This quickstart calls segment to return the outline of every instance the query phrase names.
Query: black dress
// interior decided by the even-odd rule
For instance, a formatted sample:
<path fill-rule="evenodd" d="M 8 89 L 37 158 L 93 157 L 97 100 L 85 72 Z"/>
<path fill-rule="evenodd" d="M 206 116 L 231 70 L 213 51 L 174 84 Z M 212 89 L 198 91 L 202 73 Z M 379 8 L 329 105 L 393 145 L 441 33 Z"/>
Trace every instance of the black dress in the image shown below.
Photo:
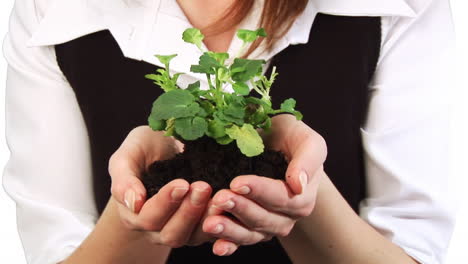
<path fill-rule="evenodd" d="M 358 212 L 359 202 L 366 197 L 365 176 L 360 129 L 366 119 L 370 92 L 368 85 L 374 73 L 380 51 L 381 37 L 380 17 L 349 17 L 318 14 L 312 26 L 308 43 L 290 46 L 275 56 L 271 64 L 276 66 L 281 75 L 275 83 L 271 93 L 275 107 L 286 98 L 292 97 L 298 99 L 297 107 L 304 115 L 304 122 L 325 138 L 328 148 L 328 156 L 324 166 L 326 172 L 338 189 L 354 210 Z M 110 176 L 108 172 L 108 162 L 110 157 L 117 149 L 130 131 L 137 126 L 146 125 L 152 103 L 163 91 L 155 88 L 153 83 L 143 78 L 145 74 L 153 72 L 156 66 L 142 61 L 137 61 L 124 56 L 109 31 L 105 30 L 84 36 L 62 44 L 55 46 L 58 64 L 74 90 L 86 124 L 91 145 L 95 201 L 101 214 L 110 196 Z M 292 263 L 276 238 L 270 241 L 250 246 L 242 246 L 230 257 L 213 256 L 210 243 L 197 247 L 184 247 L 172 250 L 168 263 Z"/>

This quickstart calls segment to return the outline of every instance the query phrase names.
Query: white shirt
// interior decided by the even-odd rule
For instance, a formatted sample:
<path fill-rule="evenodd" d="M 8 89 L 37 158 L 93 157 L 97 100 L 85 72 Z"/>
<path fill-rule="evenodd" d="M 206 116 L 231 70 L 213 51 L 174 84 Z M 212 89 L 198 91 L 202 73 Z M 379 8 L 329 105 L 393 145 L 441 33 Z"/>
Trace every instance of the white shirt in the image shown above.
<path fill-rule="evenodd" d="M 161 66 L 152 55 L 179 53 L 171 66 L 174 71 L 189 73 L 179 81 L 187 84 L 200 76 L 190 73 L 188 67 L 197 61 L 199 53 L 194 47 L 181 41 L 181 34 L 190 24 L 174 0 L 17 0 L 10 19 L 10 29 L 3 43 L 4 55 L 9 64 L 6 92 L 6 138 L 11 154 L 3 173 L 3 187 L 17 205 L 18 226 L 28 263 L 41 264 L 57 263 L 71 254 L 94 228 L 98 215 L 93 201 L 91 163 L 88 136 L 82 115 L 73 91 L 57 64 L 53 45 L 108 28 L 125 56 Z M 361 217 L 387 238 L 404 249 L 411 256 L 422 263 L 442 263 L 454 225 L 454 210 L 448 186 L 448 142 L 449 138 L 448 85 L 454 40 L 454 34 L 448 0 L 310 0 L 306 10 L 295 22 L 292 28 L 277 44 L 271 52 L 253 55 L 267 60 L 289 45 L 307 42 L 316 13 L 353 16 L 382 16 L 382 37 L 381 52 L 375 75 L 370 85 L 373 90 L 367 123 L 361 129 L 365 158 L 369 196 L 361 204 Z M 240 26 L 254 29 L 259 13 L 257 7 Z M 238 43 L 232 42 L 229 51 L 236 50 Z"/>

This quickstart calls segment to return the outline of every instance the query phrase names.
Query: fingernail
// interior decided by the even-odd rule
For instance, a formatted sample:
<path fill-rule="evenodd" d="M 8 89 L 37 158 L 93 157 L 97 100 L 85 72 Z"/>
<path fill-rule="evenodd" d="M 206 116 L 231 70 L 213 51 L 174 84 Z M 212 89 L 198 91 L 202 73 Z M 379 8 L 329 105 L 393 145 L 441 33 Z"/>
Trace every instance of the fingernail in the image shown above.
<path fill-rule="evenodd" d="M 128 189 L 125 193 L 124 198 L 125 203 L 128 208 L 129 208 L 131 212 L 135 212 L 135 193 L 132 189 Z"/>
<path fill-rule="evenodd" d="M 236 247 L 230 246 L 229 245 L 228 250 L 226 253 L 227 255 L 229 252 L 229 255 L 233 254 L 236 249 Z"/>
<path fill-rule="evenodd" d="M 188 188 L 173 188 L 175 189 L 171 192 L 171 196 L 172 200 L 177 202 L 182 200 L 185 196 L 188 190 Z"/>
<path fill-rule="evenodd" d="M 217 234 L 221 233 L 224 229 L 224 226 L 221 224 L 217 224 L 213 230 L 212 233 Z"/>
<path fill-rule="evenodd" d="M 239 188 L 234 190 L 236 193 L 244 195 L 248 194 L 252 191 L 251 190 L 248 186 L 243 186 Z"/>
<path fill-rule="evenodd" d="M 200 205 L 204 203 L 205 190 L 203 189 L 199 189 L 195 188 L 192 192 L 190 197 L 192 202 L 192 204 L 196 205 Z"/>
<path fill-rule="evenodd" d="M 303 193 L 306 188 L 308 180 L 308 177 L 305 171 L 301 171 L 300 176 L 299 174 L 299 179 L 302 186 L 302 191 Z"/>
<path fill-rule="evenodd" d="M 227 246 L 220 254 L 219 256 L 224 256 L 229 252 L 229 248 Z"/>
<path fill-rule="evenodd" d="M 220 206 L 222 209 L 229 210 L 234 208 L 235 207 L 235 203 L 231 200 L 229 200 Z"/>

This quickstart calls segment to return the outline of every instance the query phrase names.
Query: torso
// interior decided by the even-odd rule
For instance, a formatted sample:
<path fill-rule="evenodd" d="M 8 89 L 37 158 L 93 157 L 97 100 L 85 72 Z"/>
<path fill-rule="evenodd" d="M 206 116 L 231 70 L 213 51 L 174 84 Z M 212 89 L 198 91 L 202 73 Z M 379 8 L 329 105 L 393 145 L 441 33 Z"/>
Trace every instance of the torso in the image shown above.
<path fill-rule="evenodd" d="M 310 33 L 310 39 L 307 44 L 290 46 L 275 56 L 270 65 L 276 65 L 280 74 L 272 89 L 273 103 L 276 109 L 279 103 L 290 96 L 298 100 L 297 108 L 304 114 L 304 122 L 324 137 L 328 146 L 328 157 L 323 167 L 337 188 L 352 207 L 357 211 L 359 203 L 365 196 L 365 175 L 363 164 L 362 144 L 359 132 L 367 113 L 367 106 L 370 93 L 368 85 L 375 69 L 380 49 L 380 18 L 360 17 L 344 17 L 319 14 L 315 20 Z M 101 214 L 110 196 L 110 176 L 108 172 L 108 159 L 135 126 L 146 125 L 152 102 L 163 92 L 142 76 L 155 70 L 155 65 L 125 57 L 110 32 L 106 30 L 87 35 L 59 45 L 55 47 L 58 64 L 75 92 L 89 134 L 93 169 L 93 186 L 97 207 Z M 184 247 L 172 250 L 168 264 L 187 263 L 291 263 L 286 253 L 277 240 L 249 246 L 243 246 L 231 257 L 217 257 L 212 254 L 210 243 L 197 247 Z"/>

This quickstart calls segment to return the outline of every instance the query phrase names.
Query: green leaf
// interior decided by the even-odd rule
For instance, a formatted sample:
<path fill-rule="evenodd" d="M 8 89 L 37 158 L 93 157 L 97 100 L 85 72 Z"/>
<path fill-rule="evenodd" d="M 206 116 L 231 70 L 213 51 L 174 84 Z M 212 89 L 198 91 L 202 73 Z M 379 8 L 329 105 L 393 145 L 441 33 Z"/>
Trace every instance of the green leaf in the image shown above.
<path fill-rule="evenodd" d="M 197 116 L 198 117 L 189 117 L 179 118 L 175 119 L 174 126 L 175 124 L 175 130 L 180 136 L 186 140 L 194 140 L 203 136 L 207 130 L 208 125 L 205 119 Z"/>
<path fill-rule="evenodd" d="M 223 113 L 237 119 L 243 119 L 245 115 L 245 108 L 241 105 L 235 103 L 231 103 L 233 104 L 229 104 L 224 110 L 223 108 Z"/>
<path fill-rule="evenodd" d="M 252 123 L 256 124 L 260 124 L 263 123 L 268 116 L 265 112 L 264 107 L 260 105 L 251 117 Z"/>
<path fill-rule="evenodd" d="M 224 83 L 228 82 L 229 81 L 231 77 L 229 71 L 229 69 L 225 67 L 219 67 L 217 70 L 217 76 L 218 80 Z"/>
<path fill-rule="evenodd" d="M 225 136 L 226 135 L 225 128 L 225 123 L 224 123 L 217 119 L 213 119 L 215 120 L 211 120 L 208 124 L 208 128 L 206 133 L 208 136 L 217 139 L 215 138 L 220 138 Z"/>
<path fill-rule="evenodd" d="M 146 73 L 145 78 L 155 81 L 159 81 L 161 77 L 161 75 L 157 74 L 147 74 Z"/>
<path fill-rule="evenodd" d="M 271 118 L 269 117 L 267 117 L 264 122 L 264 123 L 260 125 L 260 129 L 261 128 L 266 131 L 268 132 L 270 130 L 272 123 Z"/>
<path fill-rule="evenodd" d="M 209 52 L 206 52 L 200 56 L 199 60 L 199 64 L 205 67 L 209 67 L 210 68 L 215 67 L 215 68 L 223 66 L 216 60 L 216 59 L 211 56 L 210 56 Z"/>
<path fill-rule="evenodd" d="M 193 116 L 199 112 L 199 105 L 195 102 L 195 98 L 190 92 L 190 91 L 179 89 L 167 92 L 163 94 L 156 99 L 153 104 L 152 111 L 153 118 L 156 120 L 185 117 Z"/>
<path fill-rule="evenodd" d="M 194 92 L 198 92 L 200 89 L 200 81 L 199 81 L 192 83 L 187 86 L 186 90 L 190 91 L 193 95 Z"/>
<path fill-rule="evenodd" d="M 204 36 L 199 29 L 195 28 L 187 28 L 183 33 L 182 39 L 186 42 L 188 43 L 195 44 L 199 49 L 203 49 L 201 47 Z"/>
<path fill-rule="evenodd" d="M 196 116 L 203 117 L 207 117 L 208 115 L 208 114 L 205 109 L 204 110 L 201 106 L 199 109 L 199 111 L 196 115 Z"/>
<path fill-rule="evenodd" d="M 214 117 L 219 119 L 220 120 L 227 123 L 234 123 L 241 126 L 244 124 L 244 120 L 240 118 L 236 118 L 229 115 L 224 114 L 224 112 L 225 111 L 219 110 L 213 113 L 213 115 Z"/>
<path fill-rule="evenodd" d="M 217 143 L 218 143 L 222 145 L 226 145 L 232 142 L 234 139 L 231 138 L 227 135 L 224 136 L 219 138 L 216 138 Z"/>
<path fill-rule="evenodd" d="M 290 98 L 286 100 L 280 105 L 280 111 L 294 114 L 297 120 L 302 120 L 303 116 L 302 113 L 294 109 L 296 106 L 296 101 L 292 98 Z"/>
<path fill-rule="evenodd" d="M 178 89 L 178 87 L 176 83 L 178 78 L 182 73 L 179 73 L 175 74 L 173 78 L 170 78 L 169 73 L 164 69 L 159 69 L 157 70 L 158 74 L 147 74 L 146 73 L 145 78 L 155 81 L 153 82 L 166 92 L 173 90 Z"/>
<path fill-rule="evenodd" d="M 148 118 L 148 123 L 151 129 L 155 131 L 161 131 L 165 129 L 166 125 L 166 121 L 164 120 L 158 120 L 154 119 L 152 113 Z"/>
<path fill-rule="evenodd" d="M 208 68 L 200 65 L 191 65 L 190 71 L 194 73 L 199 73 L 214 74 L 214 70 L 212 68 Z"/>
<path fill-rule="evenodd" d="M 213 58 L 217 61 L 220 63 L 218 64 L 224 65 L 224 62 L 229 58 L 229 54 L 227 53 L 219 53 L 208 51 L 208 55 Z"/>
<path fill-rule="evenodd" d="M 203 108 L 206 112 L 209 116 L 210 115 L 215 111 L 215 107 L 207 100 L 201 100 L 200 103 L 201 108 Z"/>
<path fill-rule="evenodd" d="M 192 65 L 191 67 L 191 71 L 197 73 L 215 74 L 216 70 L 220 67 L 222 67 L 222 65 L 214 58 L 210 56 L 208 52 L 205 52 L 204 54 L 200 56 L 199 61 L 199 65 Z"/>
<path fill-rule="evenodd" d="M 176 85 L 178 78 L 182 75 L 184 74 L 182 73 L 177 73 L 175 74 L 174 74 L 172 78 L 172 83 L 173 81 L 174 85 Z"/>
<path fill-rule="evenodd" d="M 296 102 L 295 99 L 291 98 L 287 99 L 280 105 L 280 109 L 283 111 L 293 113 L 294 111 L 294 107 L 296 106 Z"/>
<path fill-rule="evenodd" d="M 302 113 L 298 111 L 294 111 L 293 113 L 295 116 L 297 120 L 302 120 L 303 118 L 303 117 Z"/>
<path fill-rule="evenodd" d="M 170 55 L 155 55 L 155 56 L 161 63 L 165 65 L 166 69 L 170 68 L 169 67 L 169 64 L 172 59 L 177 56 L 177 54 L 174 54 Z"/>
<path fill-rule="evenodd" d="M 244 95 L 248 95 L 250 93 L 250 89 L 248 85 L 246 83 L 242 82 L 237 82 L 233 84 L 233 89 L 237 94 Z"/>
<path fill-rule="evenodd" d="M 231 138 L 236 140 L 237 145 L 243 154 L 247 156 L 247 157 L 251 157 L 256 156 L 260 154 L 264 151 L 264 145 L 262 139 L 258 133 L 251 124 L 245 124 L 240 128 L 234 124 L 232 127 L 226 129 L 226 134 L 228 134 Z"/>
<path fill-rule="evenodd" d="M 267 36 L 266 31 L 262 28 L 256 30 L 255 31 L 243 29 L 239 29 L 237 32 L 237 37 L 242 40 L 245 42 L 243 43 L 249 43 L 253 42 L 259 37 L 265 37 Z"/>
<path fill-rule="evenodd" d="M 236 58 L 231 66 L 230 71 L 231 69 L 232 79 L 236 82 L 244 82 L 248 81 L 254 77 L 255 76 L 262 72 L 262 67 L 265 62 L 264 60 L 253 60 L 238 58 Z"/>

